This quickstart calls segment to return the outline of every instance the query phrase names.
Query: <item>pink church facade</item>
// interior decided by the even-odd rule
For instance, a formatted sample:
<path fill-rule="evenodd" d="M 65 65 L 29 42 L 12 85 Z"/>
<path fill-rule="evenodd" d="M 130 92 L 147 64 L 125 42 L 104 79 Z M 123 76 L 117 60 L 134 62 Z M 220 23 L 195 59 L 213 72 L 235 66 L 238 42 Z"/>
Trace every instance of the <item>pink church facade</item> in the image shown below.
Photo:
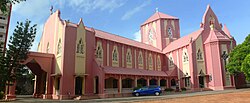
<path fill-rule="evenodd" d="M 104 98 L 114 94 L 120 95 L 130 93 L 135 86 L 158 85 L 163 88 L 171 88 L 175 89 L 177 86 L 181 88 L 186 88 L 190 90 L 199 90 L 203 88 L 214 90 L 223 90 L 229 88 L 235 88 L 234 77 L 227 72 L 225 68 L 225 64 L 228 58 L 222 58 L 231 51 L 236 44 L 236 42 L 225 25 L 223 28 L 209 5 L 204 14 L 202 21 L 200 25 L 200 29 L 183 37 L 180 37 L 179 19 L 175 17 L 159 12 L 155 13 L 141 25 L 141 42 L 134 41 L 123 37 L 85 26 L 81 18 L 77 24 L 60 19 L 60 11 L 57 11 L 50 15 L 45 24 L 43 32 L 38 48 L 38 52 L 45 54 L 49 54 L 51 58 L 49 65 L 51 66 L 44 67 L 42 63 L 39 63 L 41 68 L 45 68 L 47 75 L 39 78 L 45 78 L 45 92 L 38 92 L 41 94 L 45 94 L 44 98 L 63 99 L 79 96 L 97 96 Z"/>

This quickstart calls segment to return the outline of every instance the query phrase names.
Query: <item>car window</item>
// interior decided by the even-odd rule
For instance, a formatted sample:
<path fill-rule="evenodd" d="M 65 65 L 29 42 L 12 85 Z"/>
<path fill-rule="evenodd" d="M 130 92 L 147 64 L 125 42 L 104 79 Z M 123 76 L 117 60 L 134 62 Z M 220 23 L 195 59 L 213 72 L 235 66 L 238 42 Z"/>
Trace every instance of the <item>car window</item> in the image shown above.
<path fill-rule="evenodd" d="M 140 89 L 144 90 L 148 90 L 148 88 L 147 87 L 143 87 Z"/>

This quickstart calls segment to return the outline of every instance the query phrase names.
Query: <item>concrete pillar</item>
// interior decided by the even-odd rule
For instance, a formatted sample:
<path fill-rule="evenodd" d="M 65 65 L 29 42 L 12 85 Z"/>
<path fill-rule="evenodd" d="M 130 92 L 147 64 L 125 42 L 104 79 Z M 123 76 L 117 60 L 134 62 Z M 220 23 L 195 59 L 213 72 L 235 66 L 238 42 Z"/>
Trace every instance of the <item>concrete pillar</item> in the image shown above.
<path fill-rule="evenodd" d="M 137 77 L 135 77 L 134 82 L 134 86 L 137 87 Z"/>
<path fill-rule="evenodd" d="M 121 76 L 119 76 L 118 85 L 118 93 L 122 93 L 122 80 Z"/>
<path fill-rule="evenodd" d="M 158 80 L 156 81 L 158 81 L 157 85 L 160 86 L 160 78 L 158 78 Z"/>
<path fill-rule="evenodd" d="M 167 78 L 166 80 L 166 87 L 169 88 L 170 88 L 169 83 L 168 84 L 169 80 Z"/>

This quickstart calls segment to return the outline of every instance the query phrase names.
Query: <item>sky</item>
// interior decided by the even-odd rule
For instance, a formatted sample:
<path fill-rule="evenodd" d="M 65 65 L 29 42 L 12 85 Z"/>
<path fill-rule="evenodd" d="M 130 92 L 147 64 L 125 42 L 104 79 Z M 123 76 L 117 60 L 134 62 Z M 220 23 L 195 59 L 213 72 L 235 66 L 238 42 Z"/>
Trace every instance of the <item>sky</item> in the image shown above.
<path fill-rule="evenodd" d="M 250 34 L 250 10 L 249 8 L 250 4 L 250 0 L 240 0 L 240 2 L 237 0 L 27 0 L 18 4 L 13 5 L 12 10 L 10 24 L 10 28 L 8 38 L 12 35 L 18 20 L 24 22 L 26 19 L 31 20 L 32 24 L 37 24 L 37 29 L 38 29 L 35 40 L 31 49 L 32 51 L 36 51 L 39 42 L 41 37 L 44 24 L 50 15 L 50 9 L 53 5 L 53 11 L 60 10 L 61 12 L 61 18 L 64 20 L 69 20 L 74 23 L 78 23 L 81 17 L 82 18 L 85 26 L 91 27 L 111 33 L 135 40 L 140 41 L 140 25 L 155 13 L 157 7 L 158 11 L 172 16 L 178 17 L 180 20 L 180 29 L 181 37 L 189 34 L 198 29 L 199 29 L 202 18 L 208 4 L 209 4 L 217 16 L 221 24 L 226 24 L 232 35 L 236 40 L 238 44 L 242 43 L 247 35 Z"/>

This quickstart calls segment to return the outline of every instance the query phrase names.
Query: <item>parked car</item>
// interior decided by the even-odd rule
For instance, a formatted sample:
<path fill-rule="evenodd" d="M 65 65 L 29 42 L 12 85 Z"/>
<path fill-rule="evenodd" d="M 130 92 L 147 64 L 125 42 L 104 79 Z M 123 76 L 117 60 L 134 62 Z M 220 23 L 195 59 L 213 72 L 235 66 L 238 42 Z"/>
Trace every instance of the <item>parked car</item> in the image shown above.
<path fill-rule="evenodd" d="M 133 93 L 131 93 L 135 96 L 146 95 L 156 95 L 157 96 L 161 94 L 162 93 L 161 90 L 160 86 L 156 86 L 152 85 L 150 86 L 146 86 L 133 91 Z"/>

